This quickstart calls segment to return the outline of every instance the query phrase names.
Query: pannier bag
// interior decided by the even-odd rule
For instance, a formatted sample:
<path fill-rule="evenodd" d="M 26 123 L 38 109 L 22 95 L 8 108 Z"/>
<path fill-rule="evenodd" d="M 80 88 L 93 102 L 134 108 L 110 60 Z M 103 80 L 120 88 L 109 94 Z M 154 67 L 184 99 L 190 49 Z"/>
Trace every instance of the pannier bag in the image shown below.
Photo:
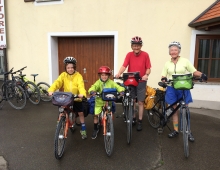
<path fill-rule="evenodd" d="M 139 83 L 140 76 L 139 72 L 126 72 L 128 73 L 123 73 L 123 77 L 124 85 L 127 86 L 138 86 L 138 81 Z"/>
<path fill-rule="evenodd" d="M 83 109 L 84 117 L 87 117 L 90 111 L 90 105 L 87 99 L 83 99 L 82 101 Z"/>
<path fill-rule="evenodd" d="M 153 88 L 149 86 L 147 86 L 146 91 L 146 96 L 144 104 L 144 108 L 148 110 L 151 109 L 154 105 L 154 100 L 156 92 L 157 91 Z"/>
<path fill-rule="evenodd" d="M 74 98 L 72 93 L 68 92 L 54 92 L 52 98 L 52 104 L 58 106 L 68 106 L 73 105 L 73 98 Z"/>
<path fill-rule="evenodd" d="M 178 90 L 188 90 L 193 88 L 192 74 L 191 73 L 189 74 L 173 75 L 172 74 L 173 82 L 173 87 Z"/>
<path fill-rule="evenodd" d="M 104 88 L 102 92 L 102 100 L 107 101 L 115 101 L 117 98 L 117 90 L 114 88 Z"/>

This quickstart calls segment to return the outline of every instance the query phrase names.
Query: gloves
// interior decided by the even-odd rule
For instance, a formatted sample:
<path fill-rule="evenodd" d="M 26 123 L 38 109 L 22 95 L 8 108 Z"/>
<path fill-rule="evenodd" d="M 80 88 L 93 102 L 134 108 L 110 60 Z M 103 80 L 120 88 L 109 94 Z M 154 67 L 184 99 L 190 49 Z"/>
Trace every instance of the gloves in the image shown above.
<path fill-rule="evenodd" d="M 208 79 L 206 75 L 207 74 L 202 73 L 201 78 L 203 81 L 207 81 Z"/>
<path fill-rule="evenodd" d="M 90 94 L 91 95 L 95 95 L 97 93 L 95 91 L 91 91 Z"/>
<path fill-rule="evenodd" d="M 165 77 L 164 77 L 160 79 L 162 80 L 160 81 L 164 81 L 167 82 L 167 78 Z"/>

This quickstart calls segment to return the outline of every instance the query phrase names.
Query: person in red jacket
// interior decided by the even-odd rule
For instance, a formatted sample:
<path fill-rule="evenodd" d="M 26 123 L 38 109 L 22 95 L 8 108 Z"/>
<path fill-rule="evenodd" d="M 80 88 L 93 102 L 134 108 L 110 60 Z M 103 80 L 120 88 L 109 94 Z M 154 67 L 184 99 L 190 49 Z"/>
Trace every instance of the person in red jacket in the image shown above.
<path fill-rule="evenodd" d="M 120 77 L 120 76 L 126 69 L 128 66 L 128 72 L 140 72 L 140 76 L 142 79 L 141 81 L 140 79 L 138 86 L 136 87 L 132 87 L 132 94 L 131 94 L 134 99 L 137 97 L 139 109 L 139 113 L 137 129 L 139 131 L 143 130 L 142 129 L 142 121 L 144 108 L 144 104 L 146 89 L 147 82 L 149 75 L 151 72 L 151 64 L 150 59 L 148 53 L 141 50 L 143 43 L 141 37 L 136 36 L 131 39 L 131 47 L 133 51 L 128 53 L 127 54 L 125 58 L 124 62 L 119 71 L 118 74 L 115 75 L 116 78 Z M 137 123 L 136 122 L 136 116 L 134 113 L 133 124 Z"/>

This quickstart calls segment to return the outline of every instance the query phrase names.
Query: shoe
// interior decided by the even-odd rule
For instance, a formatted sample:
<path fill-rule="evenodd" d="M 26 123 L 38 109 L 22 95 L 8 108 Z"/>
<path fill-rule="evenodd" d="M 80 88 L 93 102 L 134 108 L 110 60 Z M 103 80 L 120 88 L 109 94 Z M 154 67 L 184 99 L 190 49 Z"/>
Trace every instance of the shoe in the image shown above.
<path fill-rule="evenodd" d="M 168 134 L 169 139 L 170 138 L 173 138 L 177 136 L 178 136 L 179 132 L 178 132 L 174 130 L 172 133 Z"/>
<path fill-rule="evenodd" d="M 95 139 L 96 139 L 97 135 L 99 131 L 99 129 L 97 130 L 93 130 L 92 137 L 90 138 Z"/>
<path fill-rule="evenodd" d="M 188 139 L 190 142 L 194 142 L 195 139 L 194 138 L 191 132 L 190 134 L 189 132 Z"/>
<path fill-rule="evenodd" d="M 87 137 L 86 130 L 81 130 L 80 133 L 81 133 L 82 139 L 86 139 Z"/>
<path fill-rule="evenodd" d="M 142 129 L 142 123 L 140 122 L 138 122 L 137 129 L 137 131 L 141 131 Z"/>

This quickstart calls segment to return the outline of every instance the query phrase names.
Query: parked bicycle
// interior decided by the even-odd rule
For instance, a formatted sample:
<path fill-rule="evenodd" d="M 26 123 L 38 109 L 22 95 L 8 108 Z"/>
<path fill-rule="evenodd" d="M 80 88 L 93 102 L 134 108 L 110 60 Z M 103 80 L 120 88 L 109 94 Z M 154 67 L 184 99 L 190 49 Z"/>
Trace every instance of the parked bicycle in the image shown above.
<path fill-rule="evenodd" d="M 122 99 L 123 110 L 124 116 L 126 122 L 127 128 L 127 143 L 129 144 L 131 143 L 132 133 L 132 125 L 134 113 L 135 101 L 132 97 L 131 94 L 131 86 L 136 86 L 138 85 L 138 81 L 141 79 L 139 73 L 140 72 L 129 72 L 127 73 L 123 73 L 123 77 L 119 77 L 118 79 L 123 80 L 123 84 L 120 84 L 120 85 L 125 87 L 125 91 L 124 95 Z M 116 79 L 115 77 L 114 79 Z"/>
<path fill-rule="evenodd" d="M 150 111 L 149 109 L 148 118 L 150 125 L 154 128 L 158 128 L 158 133 L 163 133 L 163 130 L 166 125 L 170 131 L 172 131 L 171 130 L 167 124 L 175 112 L 180 109 L 180 130 L 183 134 L 183 138 L 184 152 L 185 157 L 189 157 L 189 150 L 188 137 L 191 132 L 190 125 L 190 113 L 188 105 L 185 103 L 185 99 L 184 90 L 188 90 L 193 88 L 194 83 L 192 81 L 197 80 L 201 81 L 201 78 L 193 78 L 191 74 L 188 74 L 184 75 L 173 75 L 173 80 L 169 80 L 168 82 L 159 82 L 158 85 L 166 89 L 167 85 L 172 85 L 175 89 L 182 90 L 183 90 L 183 96 L 177 101 L 171 105 L 170 105 L 166 107 L 165 96 L 165 92 L 161 91 L 162 90 L 157 90 L 156 100 L 154 105 L 152 109 Z M 172 109 L 174 105 L 178 106 L 174 109 Z M 187 79 L 187 86 L 185 82 Z"/>
<path fill-rule="evenodd" d="M 73 94 L 69 92 L 54 92 L 52 98 L 52 104 L 59 107 L 58 111 L 59 110 L 58 122 L 56 128 L 54 142 L 54 148 L 55 158 L 57 159 L 61 159 L 61 156 L 62 158 L 64 152 L 65 144 L 68 134 L 68 129 L 70 129 L 73 134 L 76 122 L 76 118 L 78 117 L 78 114 L 73 111 L 73 103 L 75 98 L 78 98 L 78 96 Z"/>
<path fill-rule="evenodd" d="M 27 66 L 21 69 L 14 72 L 13 71 L 12 78 L 13 79 L 15 79 L 20 86 L 24 89 L 26 96 L 29 100 L 31 103 L 35 104 L 39 104 L 40 100 L 40 92 L 38 88 L 33 82 L 29 81 L 26 79 L 25 78 L 26 74 L 22 74 L 22 72 Z M 17 74 L 15 73 L 20 73 L 19 76 L 14 76 L 14 74 Z"/>
<path fill-rule="evenodd" d="M 102 111 L 99 115 L 98 120 L 98 128 L 101 128 L 102 126 L 103 131 L 105 147 L 106 154 L 109 156 L 111 156 L 113 152 L 114 144 L 114 130 L 113 121 L 112 102 L 114 102 L 119 96 L 120 98 L 120 94 L 118 94 L 117 90 L 112 88 L 106 88 L 104 89 L 103 89 L 102 93 L 96 92 L 96 97 L 102 97 L 102 100 L 105 101 L 105 105 L 103 106 Z"/>
<path fill-rule="evenodd" d="M 7 101 L 13 108 L 18 109 L 23 109 L 25 107 L 26 103 L 26 96 L 24 91 L 22 87 L 16 83 L 16 82 L 13 77 L 13 67 L 9 72 L 5 72 L 4 75 L 3 83 L 1 88 L 0 101 L 0 108 L 2 108 L 4 104 L 5 101 Z M 12 80 L 9 80 L 8 77 L 9 74 L 12 74 Z"/>

